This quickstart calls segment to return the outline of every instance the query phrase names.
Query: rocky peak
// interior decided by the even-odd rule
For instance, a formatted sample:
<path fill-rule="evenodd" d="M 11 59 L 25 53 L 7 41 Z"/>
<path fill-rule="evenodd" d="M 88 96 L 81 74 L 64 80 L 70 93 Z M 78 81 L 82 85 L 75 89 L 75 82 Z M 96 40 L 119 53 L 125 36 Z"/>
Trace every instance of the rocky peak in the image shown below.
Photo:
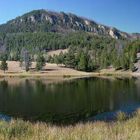
<path fill-rule="evenodd" d="M 12 33 L 25 32 L 46 32 L 50 31 L 57 32 L 61 32 L 65 33 L 66 32 L 80 31 L 89 32 L 98 35 L 109 36 L 112 38 L 118 39 L 121 38 L 135 38 L 140 37 L 140 35 L 138 34 L 129 34 L 121 31 L 115 28 L 112 28 L 104 25 L 98 24 L 95 22 L 86 18 L 80 17 L 76 15 L 69 13 L 60 12 L 60 13 L 55 12 L 51 11 L 43 10 L 35 10 L 33 11 L 28 13 L 16 18 L 16 19 L 10 21 L 5 24 L 0 26 L 0 32 L 8 32 Z"/>

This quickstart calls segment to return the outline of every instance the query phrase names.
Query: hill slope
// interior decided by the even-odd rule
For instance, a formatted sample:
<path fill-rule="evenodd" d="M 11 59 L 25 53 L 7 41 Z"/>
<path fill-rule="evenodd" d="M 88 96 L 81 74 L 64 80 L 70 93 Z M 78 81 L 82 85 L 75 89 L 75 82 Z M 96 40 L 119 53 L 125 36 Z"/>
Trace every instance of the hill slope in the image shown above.
<path fill-rule="evenodd" d="M 121 39 L 123 38 L 130 39 L 140 37 L 140 35 L 138 34 L 129 34 L 121 31 L 115 28 L 110 27 L 99 24 L 91 20 L 84 18 L 80 17 L 70 13 L 66 14 L 67 13 L 61 12 L 59 13 L 50 11 L 42 10 L 35 10 L 17 18 L 7 22 L 7 23 L 0 26 L 0 32 L 8 33 L 12 33 L 31 32 L 51 32 L 66 33 L 78 31 L 90 32 L 90 33 L 98 35 L 107 36 L 117 39 Z"/>
<path fill-rule="evenodd" d="M 43 10 L 37 10 L 28 13 L 24 15 L 12 20 L 7 22 L 6 24 L 0 25 L 0 53 L 3 55 L 0 55 L 0 61 L 5 57 L 8 61 L 19 61 L 23 59 L 23 52 L 27 52 L 32 61 L 36 61 L 39 54 L 43 54 L 45 58 L 46 62 L 56 63 L 59 64 L 63 64 L 67 67 L 82 71 L 93 71 L 105 68 L 112 67 L 116 69 L 122 69 L 126 70 L 131 69 L 132 71 L 136 71 L 137 67 L 133 64 L 137 62 L 137 55 L 140 51 L 140 40 L 136 40 L 132 41 L 134 39 L 140 38 L 140 34 L 136 33 L 130 34 L 123 32 L 115 28 L 110 27 L 99 24 L 91 20 L 77 16 L 71 13 L 67 14 L 62 12 L 60 13 Z M 60 53 L 60 55 L 56 55 L 49 57 L 48 52 L 54 50 L 60 49 L 68 49 L 68 52 L 64 53 Z"/>

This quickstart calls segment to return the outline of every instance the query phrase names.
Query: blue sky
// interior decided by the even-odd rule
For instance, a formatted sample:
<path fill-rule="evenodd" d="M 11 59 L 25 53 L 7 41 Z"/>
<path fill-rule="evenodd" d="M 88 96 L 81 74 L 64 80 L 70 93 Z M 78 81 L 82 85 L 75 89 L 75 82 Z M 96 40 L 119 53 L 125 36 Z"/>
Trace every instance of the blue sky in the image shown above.
<path fill-rule="evenodd" d="M 9 20 L 21 15 L 32 10 L 39 9 L 45 9 L 57 11 L 71 12 L 78 15 L 92 19 L 98 22 L 106 25 L 113 26 L 121 30 L 128 32 L 140 32 L 140 0 L 0 0 L 0 24 L 4 23 Z"/>

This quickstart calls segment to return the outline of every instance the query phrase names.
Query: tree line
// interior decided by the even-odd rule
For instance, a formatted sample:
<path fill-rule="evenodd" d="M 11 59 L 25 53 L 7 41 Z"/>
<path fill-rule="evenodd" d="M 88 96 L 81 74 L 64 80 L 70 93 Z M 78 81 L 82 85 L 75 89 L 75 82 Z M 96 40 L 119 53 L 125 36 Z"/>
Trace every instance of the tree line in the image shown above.
<path fill-rule="evenodd" d="M 1 70 L 4 66 L 6 71 L 6 64 L 5 64 L 7 60 L 12 61 L 20 61 L 21 67 L 25 68 L 27 72 L 30 68 L 32 60 L 37 62 L 36 66 L 36 70 L 41 70 L 47 61 L 51 63 L 63 64 L 67 67 L 72 68 L 83 71 L 93 71 L 111 67 L 115 68 L 116 70 L 121 69 L 125 70 L 130 69 L 134 72 L 136 69 L 134 64 L 137 60 L 137 54 L 140 50 L 140 40 L 131 41 L 129 40 L 116 40 L 109 37 L 103 36 L 99 36 L 88 33 L 82 32 L 78 32 L 65 34 L 55 33 L 45 33 L 42 32 L 38 33 L 26 33 L 8 34 L 0 33 L 0 53 L 1 51 L 0 60 L 2 61 L 1 66 Z M 67 53 L 60 53 L 59 55 L 49 56 L 47 54 L 48 51 L 61 49 L 65 49 L 69 49 Z M 3 56 L 4 53 L 4 58 Z"/>
<path fill-rule="evenodd" d="M 29 51 L 25 49 L 23 49 L 21 53 L 20 62 L 20 67 L 27 72 L 31 69 L 32 63 L 32 62 Z M 43 55 L 43 53 L 38 53 L 37 57 L 36 58 L 36 65 L 35 69 L 38 71 L 42 70 L 46 63 L 45 59 Z M 8 55 L 7 53 L 3 53 L 1 56 L 1 60 L 0 69 L 4 71 L 4 74 L 7 69 L 8 71 L 8 65 L 7 61 Z"/>
<path fill-rule="evenodd" d="M 129 42 L 116 42 L 106 45 L 109 47 L 103 48 L 99 45 L 101 42 L 98 44 L 100 47 L 93 48 L 87 47 L 80 48 L 74 47 L 70 47 L 68 52 L 66 53 L 61 53 L 58 55 L 54 55 L 53 57 L 49 57 L 49 62 L 54 63 L 60 64 L 64 64 L 67 67 L 72 68 L 83 71 L 94 71 L 106 68 L 110 68 L 111 67 L 116 69 L 117 70 L 123 69 L 126 70 L 131 69 L 129 70 L 136 71 L 137 69 L 134 64 L 138 61 L 137 54 L 138 53 L 140 52 L 140 40 L 135 40 L 137 41 Z"/>

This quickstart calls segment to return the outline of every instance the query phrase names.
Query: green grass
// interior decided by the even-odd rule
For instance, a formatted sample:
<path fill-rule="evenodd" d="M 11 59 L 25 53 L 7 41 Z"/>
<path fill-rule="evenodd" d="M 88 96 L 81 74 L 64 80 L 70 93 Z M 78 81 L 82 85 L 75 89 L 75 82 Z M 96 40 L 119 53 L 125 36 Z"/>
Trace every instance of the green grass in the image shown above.
<path fill-rule="evenodd" d="M 118 121 L 114 122 L 106 123 L 108 122 L 94 122 L 80 123 L 75 125 L 67 126 L 57 126 L 44 123 L 35 123 L 25 122 L 21 120 L 14 120 L 10 122 L 0 121 L 0 140 L 139 140 L 140 138 L 140 133 L 139 135 L 140 129 L 140 111 L 137 111 L 137 113 L 135 113 L 134 117 L 126 119 L 126 117 L 124 113 L 119 113 L 118 116 Z"/>

